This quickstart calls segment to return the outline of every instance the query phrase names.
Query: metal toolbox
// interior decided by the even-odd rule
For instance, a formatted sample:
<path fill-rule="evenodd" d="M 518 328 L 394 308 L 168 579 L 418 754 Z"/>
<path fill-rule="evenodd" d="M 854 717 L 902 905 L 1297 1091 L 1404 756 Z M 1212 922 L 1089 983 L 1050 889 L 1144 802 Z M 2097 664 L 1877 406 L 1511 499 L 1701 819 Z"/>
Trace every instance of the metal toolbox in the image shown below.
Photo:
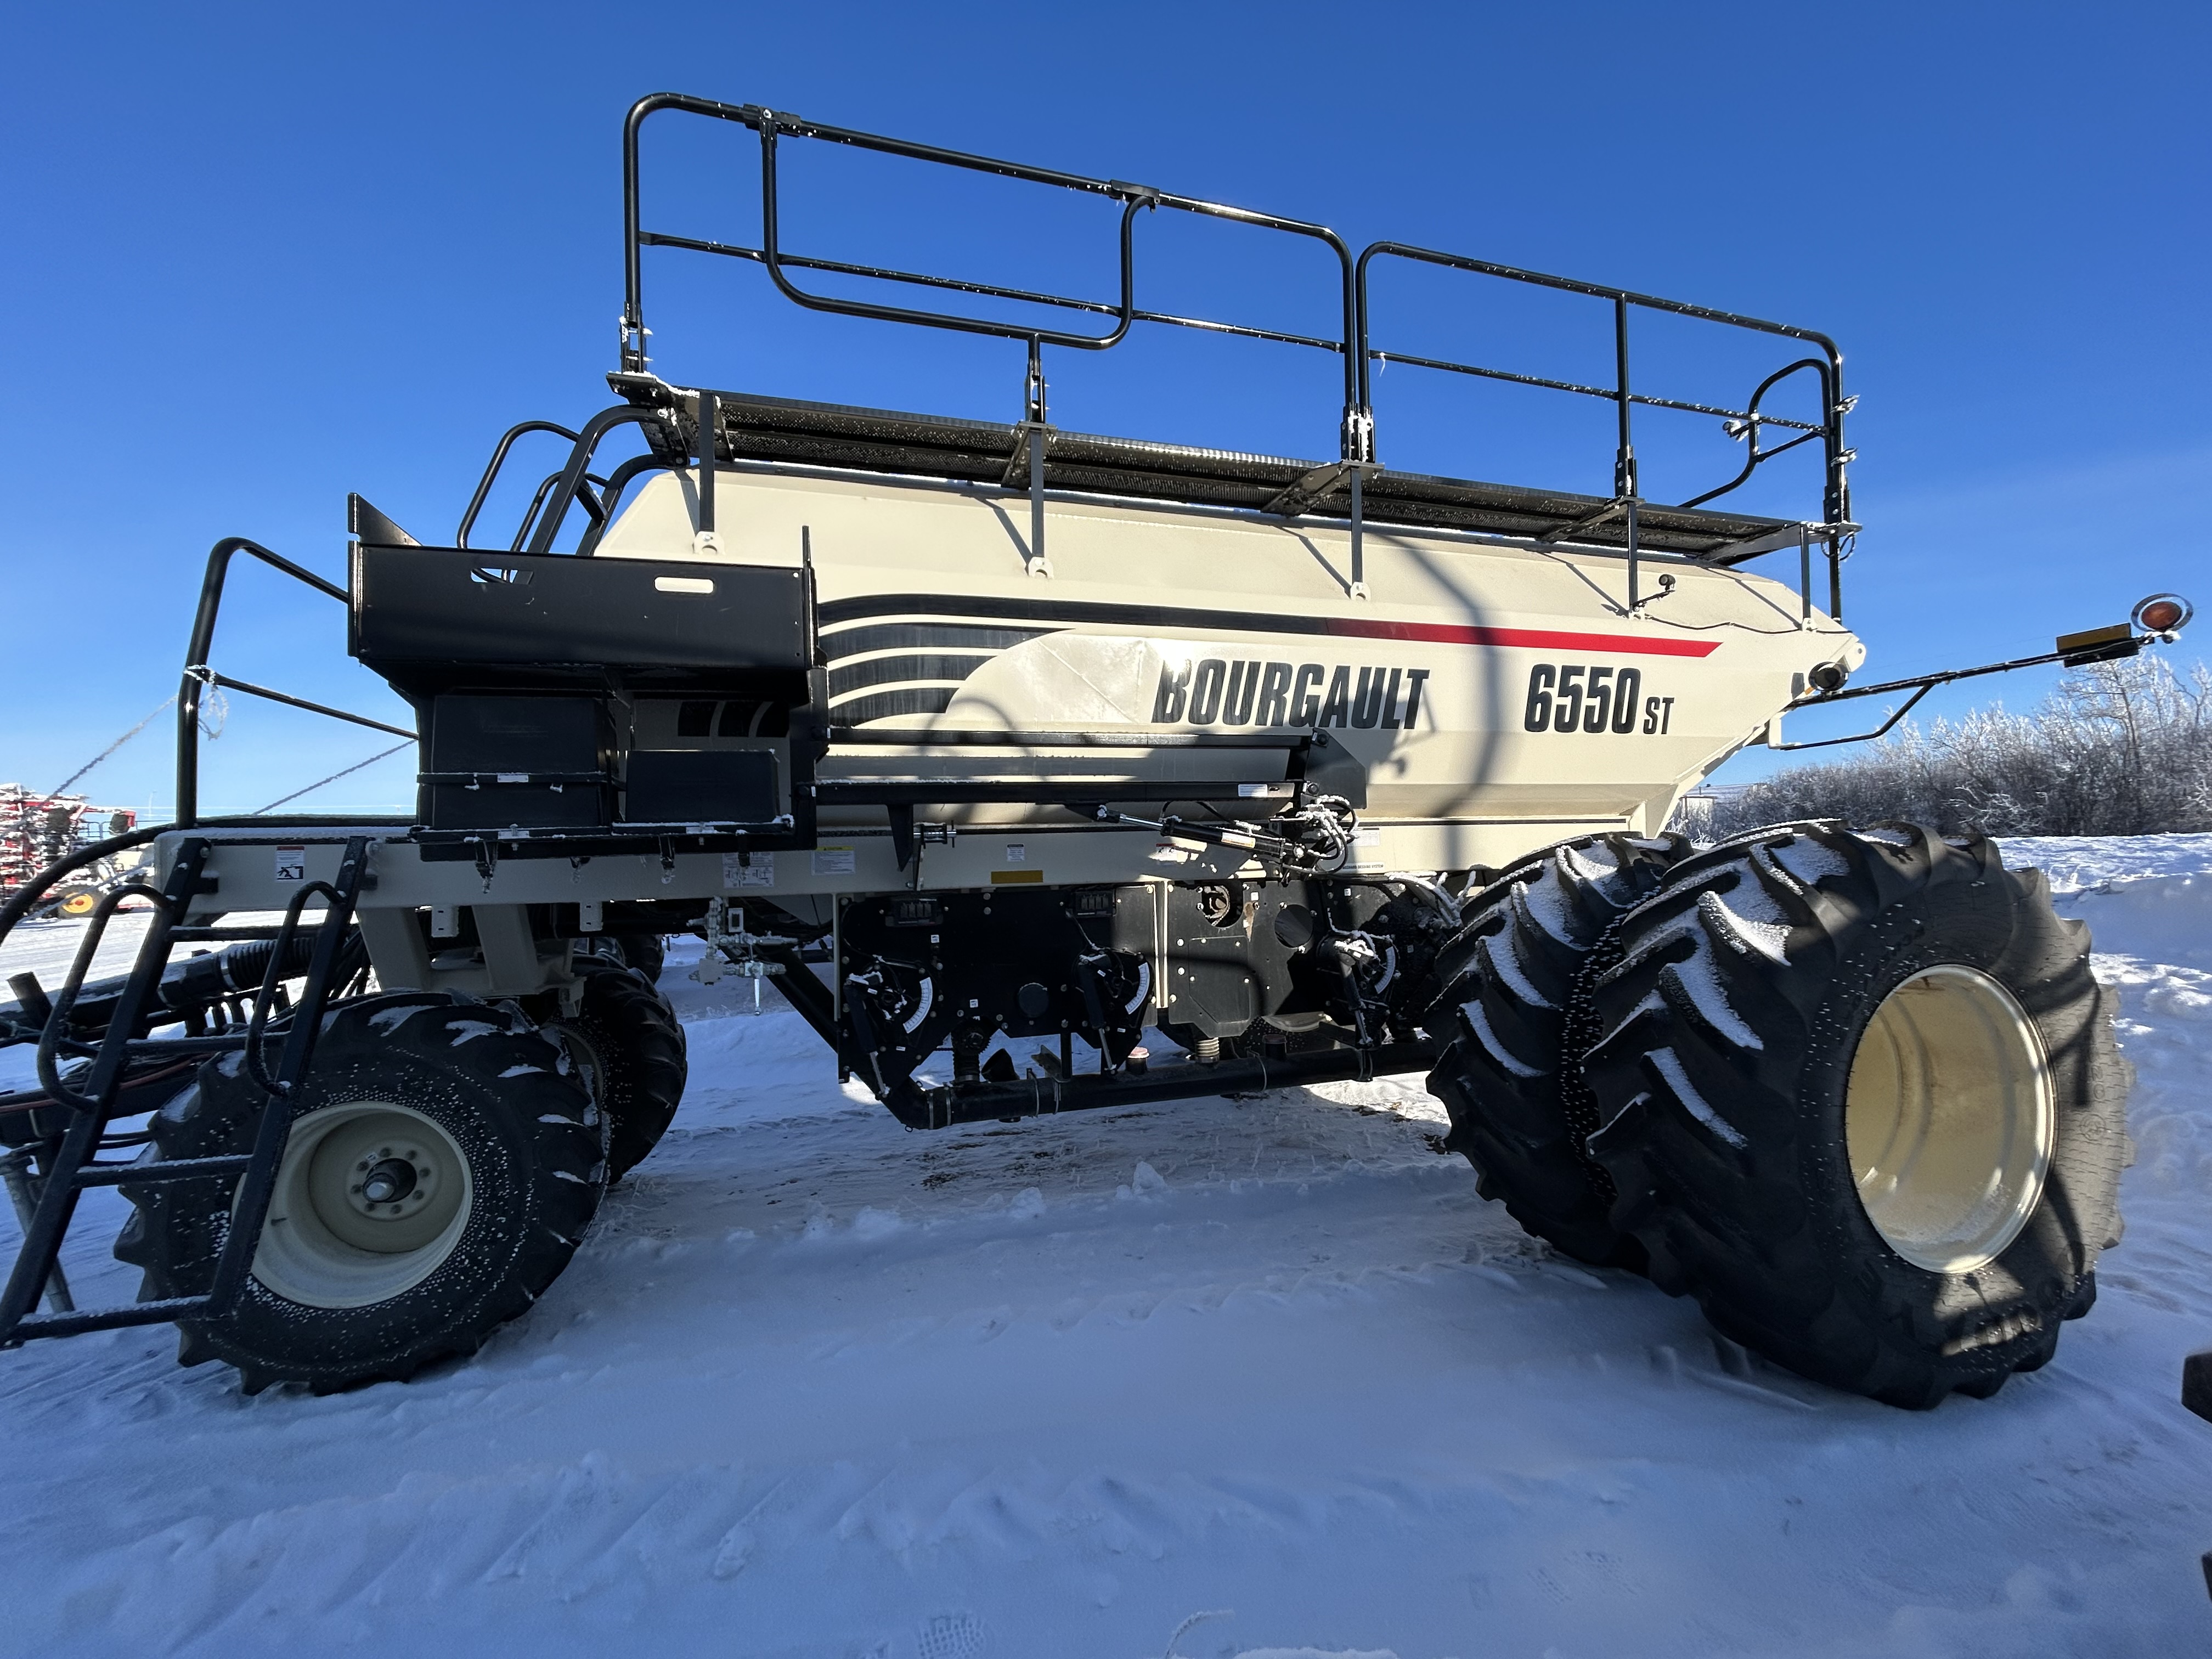
<path fill-rule="evenodd" d="M 553 684 L 580 679 L 604 685 L 609 678 L 652 686 L 727 685 L 769 677 L 802 676 L 813 660 L 810 571 L 803 568 L 572 556 L 356 544 L 352 556 L 349 653 L 405 690 L 431 691 L 461 684 Z"/>

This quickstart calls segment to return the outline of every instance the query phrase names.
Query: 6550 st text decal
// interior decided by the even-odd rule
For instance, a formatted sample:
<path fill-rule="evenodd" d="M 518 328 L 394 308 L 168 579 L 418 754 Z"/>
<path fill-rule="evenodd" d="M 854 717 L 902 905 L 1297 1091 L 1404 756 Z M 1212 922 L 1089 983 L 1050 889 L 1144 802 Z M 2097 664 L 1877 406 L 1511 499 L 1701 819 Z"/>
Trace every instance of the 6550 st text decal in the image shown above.
<path fill-rule="evenodd" d="M 1642 672 L 1638 668 L 1594 665 L 1538 663 L 1531 667 L 1522 719 L 1525 732 L 1541 732 L 1626 734 L 1640 730 L 1644 735 L 1664 735 L 1670 728 L 1674 696 L 1644 696 Z"/>

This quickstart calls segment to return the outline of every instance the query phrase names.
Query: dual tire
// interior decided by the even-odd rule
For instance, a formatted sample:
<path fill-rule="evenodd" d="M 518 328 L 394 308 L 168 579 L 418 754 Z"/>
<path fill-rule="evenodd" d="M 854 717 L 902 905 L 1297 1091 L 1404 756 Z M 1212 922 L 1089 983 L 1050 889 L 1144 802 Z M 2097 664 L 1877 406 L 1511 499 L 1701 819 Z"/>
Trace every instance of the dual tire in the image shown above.
<path fill-rule="evenodd" d="M 1596 1265 L 1641 1267 L 1641 1249 L 1610 1218 L 1615 1195 L 1610 1178 L 1585 1146 L 1596 1124 L 1595 1109 L 1582 1075 L 1580 1055 L 1591 1040 L 1586 981 L 1626 915 L 1657 891 L 1669 869 L 1689 854 L 1689 843 L 1679 836 L 1641 837 L 1611 833 L 1563 842 L 1504 872 L 1465 905 L 1460 933 L 1440 952 L 1437 971 L 1444 988 L 1427 1024 L 1449 1042 L 1428 1085 L 1446 1104 L 1453 1128 L 1447 1143 L 1474 1164 L 1482 1195 L 1503 1202 L 1524 1229 L 1577 1259 Z"/>
<path fill-rule="evenodd" d="M 1901 1407 L 1929 1407 L 1954 1390 L 1983 1396 L 2051 1357 L 2063 1321 L 2087 1310 L 2098 1253 L 2118 1240 L 2117 1181 L 2129 1155 L 2124 1110 L 2130 1073 L 2114 1046 L 2107 996 L 2088 973 L 2087 930 L 2056 916 L 2039 873 L 2008 872 L 1992 843 L 1900 825 L 1857 831 L 1826 823 L 1778 826 L 1672 862 L 1656 887 L 1577 957 L 1560 952 L 1552 983 L 1571 971 L 1576 986 L 1561 1072 L 1583 1091 L 1559 1108 L 1551 1139 L 1526 1128 L 1545 1101 L 1540 1074 L 1501 1089 L 1463 1029 L 1431 1082 L 1454 1112 L 1455 1138 L 1527 1227 L 1582 1259 L 1642 1266 L 1663 1291 L 1693 1297 L 1723 1334 L 1803 1375 Z M 1588 1202 L 1565 1201 L 1560 1151 L 1579 1144 Z M 1510 991 L 1462 987 L 1486 1011 Z"/>

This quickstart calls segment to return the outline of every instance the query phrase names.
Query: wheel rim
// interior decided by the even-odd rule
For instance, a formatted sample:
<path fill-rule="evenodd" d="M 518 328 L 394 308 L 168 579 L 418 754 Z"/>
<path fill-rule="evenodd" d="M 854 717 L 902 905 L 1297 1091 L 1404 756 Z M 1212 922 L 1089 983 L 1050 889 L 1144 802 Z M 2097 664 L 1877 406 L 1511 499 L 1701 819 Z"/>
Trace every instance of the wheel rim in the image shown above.
<path fill-rule="evenodd" d="M 387 1102 L 361 1102 L 317 1110 L 297 1121 L 291 1129 L 253 1268 L 254 1277 L 275 1293 L 306 1306 L 357 1308 L 387 1300 L 425 1280 L 451 1255 L 467 1223 L 473 1196 L 469 1161 L 447 1131 L 424 1113 Z"/>
<path fill-rule="evenodd" d="M 58 908 L 64 916 L 75 917 L 88 915 L 97 906 L 98 895 L 89 892 L 82 891 L 70 894 L 63 899 Z"/>
<path fill-rule="evenodd" d="M 1845 1107 L 1846 1140 L 1858 1194 L 1869 1220 L 1892 1249 L 1914 1266 L 1949 1275 L 1972 1272 L 1992 1261 L 2015 1240 L 2040 1200 L 2051 1159 L 2055 1116 L 2050 1071 L 2039 1034 L 2016 1000 L 1997 980 L 1975 969 L 1948 964 L 1922 969 L 1891 990 L 1861 1036 L 1848 1080 Z"/>

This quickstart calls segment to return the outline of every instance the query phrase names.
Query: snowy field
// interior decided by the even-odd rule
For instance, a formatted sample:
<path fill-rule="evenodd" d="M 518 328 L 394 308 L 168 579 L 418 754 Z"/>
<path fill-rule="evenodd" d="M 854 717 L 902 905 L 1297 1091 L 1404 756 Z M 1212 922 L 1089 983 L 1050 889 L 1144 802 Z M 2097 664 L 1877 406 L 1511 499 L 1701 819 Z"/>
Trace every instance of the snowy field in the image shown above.
<path fill-rule="evenodd" d="M 2126 1243 L 2106 1258 L 2096 1311 L 2069 1328 L 2055 1363 L 1984 1401 L 1908 1414 L 1800 1382 L 1712 1336 L 1692 1305 L 1552 1255 L 1478 1196 L 1468 1166 L 1435 1150 L 1443 1114 L 1413 1078 L 1075 1115 L 1054 1122 L 920 1136 L 837 1088 L 826 1056 L 795 1017 L 668 974 L 692 1042 L 692 1091 L 664 1147 L 609 1200 L 574 1265 L 537 1308 L 465 1365 L 338 1396 L 240 1395 L 225 1368 L 177 1369 L 168 1328 L 102 1334 L 0 1355 L 0 1655 L 705 1655 L 784 1659 L 1115 1659 L 1397 1655 L 1398 1658 L 2185 1655 L 2212 1647 L 2199 1552 L 2212 1545 L 2212 1431 L 2177 1403 L 2180 1358 L 2212 1340 L 2212 837 L 2009 843 L 2097 933 L 2099 975 L 2121 989 L 2123 1047 L 2138 1069 Z M 95 1195 L 65 1263 L 82 1300 L 128 1298 L 137 1275 L 106 1259 L 120 1200 Z M 49 965 L 70 943 L 60 926 L 20 930 L 0 973 Z"/>

